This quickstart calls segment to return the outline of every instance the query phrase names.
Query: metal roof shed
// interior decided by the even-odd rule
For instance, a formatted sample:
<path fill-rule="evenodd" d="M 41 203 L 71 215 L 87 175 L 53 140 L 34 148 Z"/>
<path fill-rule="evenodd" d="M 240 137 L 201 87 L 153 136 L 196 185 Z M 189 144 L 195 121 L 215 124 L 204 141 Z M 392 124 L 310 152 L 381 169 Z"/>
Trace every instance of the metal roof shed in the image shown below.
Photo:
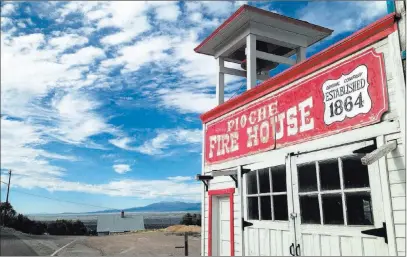
<path fill-rule="evenodd" d="M 106 232 L 110 232 L 115 233 L 120 232 L 131 231 L 144 230 L 144 220 L 143 216 L 139 215 L 129 215 L 122 217 L 119 215 L 116 214 L 112 215 L 102 215 L 98 216 L 97 225 L 97 232 L 99 233 Z"/>

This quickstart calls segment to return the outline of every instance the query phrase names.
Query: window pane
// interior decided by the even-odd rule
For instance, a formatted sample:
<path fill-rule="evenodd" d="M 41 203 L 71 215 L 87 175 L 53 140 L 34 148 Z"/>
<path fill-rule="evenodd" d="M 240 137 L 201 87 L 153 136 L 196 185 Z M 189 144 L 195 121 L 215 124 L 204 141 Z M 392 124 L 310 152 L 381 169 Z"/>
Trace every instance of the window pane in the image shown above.
<path fill-rule="evenodd" d="M 340 189 L 340 182 L 339 171 L 338 160 L 336 159 L 330 159 L 332 160 L 328 160 L 319 162 L 320 176 L 321 189 L 324 190 L 329 190 Z"/>
<path fill-rule="evenodd" d="M 365 192 L 361 193 L 346 193 L 347 216 L 349 225 L 373 225 L 373 214 L 372 208 L 371 197 L 369 192 Z"/>
<path fill-rule="evenodd" d="M 300 196 L 300 206 L 302 222 L 304 224 L 321 224 L 319 208 L 318 198 L 315 194 L 315 196 Z"/>
<path fill-rule="evenodd" d="M 322 195 L 322 206 L 323 210 L 324 224 L 344 224 L 343 210 L 342 199 L 341 195 Z"/>
<path fill-rule="evenodd" d="M 271 207 L 271 200 L 270 196 L 262 196 L 261 198 L 260 196 L 261 206 L 261 219 L 264 220 L 272 220 Z"/>
<path fill-rule="evenodd" d="M 299 187 L 299 191 L 302 192 L 317 191 L 317 187 L 316 168 L 315 163 L 306 163 L 308 164 L 303 164 L 298 166 Z"/>
<path fill-rule="evenodd" d="M 249 172 L 247 175 L 247 193 L 250 194 L 257 194 L 257 177 L 256 172 L 258 171 L 252 171 L 254 172 Z"/>
<path fill-rule="evenodd" d="M 277 196 L 273 196 L 274 212 L 274 219 L 277 220 L 288 220 L 288 210 L 287 199 L 287 195 L 275 195 Z"/>
<path fill-rule="evenodd" d="M 270 184 L 269 173 L 269 169 L 267 168 L 265 169 L 263 169 L 259 170 L 259 179 L 260 193 L 269 193 L 270 191 Z"/>
<path fill-rule="evenodd" d="M 369 181 L 368 168 L 366 165 L 362 165 L 360 157 L 345 157 L 340 159 L 342 159 L 343 167 L 344 183 L 344 187 L 347 188 L 354 188 L 369 187 Z"/>
<path fill-rule="evenodd" d="M 248 218 L 252 220 L 257 220 L 259 219 L 258 206 L 258 197 L 248 197 Z"/>
<path fill-rule="evenodd" d="M 287 191 L 286 186 L 286 168 L 283 164 L 283 166 L 272 167 L 271 170 L 272 174 L 272 178 L 273 192 L 285 192 Z"/>

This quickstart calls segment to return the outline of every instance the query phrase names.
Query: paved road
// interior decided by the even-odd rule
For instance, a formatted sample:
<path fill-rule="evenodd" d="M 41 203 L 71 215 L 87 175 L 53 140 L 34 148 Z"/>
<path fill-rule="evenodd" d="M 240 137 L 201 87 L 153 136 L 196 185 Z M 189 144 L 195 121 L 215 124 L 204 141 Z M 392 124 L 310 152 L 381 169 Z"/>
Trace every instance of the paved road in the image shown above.
<path fill-rule="evenodd" d="M 8 232 L 1 229 L 0 232 L 0 256 L 37 256 L 36 252 L 30 247 L 17 237 L 13 235 Z"/>

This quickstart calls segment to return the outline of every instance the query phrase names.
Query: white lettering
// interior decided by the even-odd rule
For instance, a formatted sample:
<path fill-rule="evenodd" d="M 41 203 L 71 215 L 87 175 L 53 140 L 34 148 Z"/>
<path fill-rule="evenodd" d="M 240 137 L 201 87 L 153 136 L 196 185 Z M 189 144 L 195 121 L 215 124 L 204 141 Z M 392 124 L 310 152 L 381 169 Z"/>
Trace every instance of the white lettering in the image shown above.
<path fill-rule="evenodd" d="M 230 148 L 230 152 L 234 152 L 238 150 L 239 150 L 239 146 L 237 140 L 238 142 L 239 135 L 237 131 L 235 132 L 230 133 L 231 144 Z"/>
<path fill-rule="evenodd" d="M 277 120 L 279 121 L 278 124 L 278 131 L 276 133 L 276 138 L 277 140 L 282 138 L 284 135 L 284 125 L 285 113 L 281 113 L 279 114 L 278 115 L 278 116 Z"/>
<path fill-rule="evenodd" d="M 213 158 L 213 150 L 215 147 L 216 139 L 216 135 L 212 136 L 210 136 L 209 139 L 209 158 Z"/>
<path fill-rule="evenodd" d="M 230 135 L 226 134 L 224 136 L 223 134 L 222 140 L 222 144 L 221 155 L 224 155 L 225 153 L 229 153 L 229 146 L 228 148 L 229 140 L 229 136 Z"/>
<path fill-rule="evenodd" d="M 240 119 L 240 123 L 242 129 L 243 128 L 246 126 L 247 118 L 245 114 L 243 114 Z"/>
<path fill-rule="evenodd" d="M 311 96 L 299 104 L 299 108 L 301 115 L 301 121 L 300 132 L 304 132 L 310 130 L 314 128 L 314 121 L 313 117 L 309 117 L 311 113 L 310 114 L 310 110 L 313 106 L 313 100 L 312 96 Z M 307 111 L 305 110 L 308 106 L 309 108 Z"/>
<path fill-rule="evenodd" d="M 250 125 L 252 125 L 256 122 L 255 113 L 256 115 L 255 111 L 252 111 L 251 113 L 250 111 L 249 120 Z"/>
<path fill-rule="evenodd" d="M 287 134 L 288 136 L 292 135 L 296 135 L 298 131 L 298 126 L 297 117 L 297 108 L 295 105 L 287 110 Z"/>
<path fill-rule="evenodd" d="M 274 102 L 268 105 L 269 114 L 269 118 L 270 117 L 277 115 L 278 110 L 277 109 L 278 102 L 276 102 L 278 101 Z"/>
<path fill-rule="evenodd" d="M 248 127 L 247 132 L 248 138 L 247 143 L 247 147 L 250 148 L 253 146 L 257 146 L 258 144 L 258 125 L 254 125 L 256 126 Z"/>
<path fill-rule="evenodd" d="M 258 122 L 260 122 L 266 119 L 267 117 L 266 108 L 265 106 L 263 107 L 258 109 Z"/>
<path fill-rule="evenodd" d="M 234 122 L 234 120 L 229 120 L 227 123 L 228 127 L 227 132 L 230 132 L 232 129 L 234 125 L 235 120 Z"/>
<path fill-rule="evenodd" d="M 259 131 L 260 137 L 260 141 L 263 143 L 267 143 L 269 139 L 269 132 L 270 128 L 269 123 L 268 121 L 265 121 L 261 123 L 260 128 L 260 133 Z"/>

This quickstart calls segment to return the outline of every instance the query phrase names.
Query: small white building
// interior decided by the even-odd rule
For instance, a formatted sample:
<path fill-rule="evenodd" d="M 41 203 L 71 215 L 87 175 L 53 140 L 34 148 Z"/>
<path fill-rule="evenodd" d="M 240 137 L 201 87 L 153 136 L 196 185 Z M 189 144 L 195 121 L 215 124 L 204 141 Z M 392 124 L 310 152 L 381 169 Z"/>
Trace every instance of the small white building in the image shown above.
<path fill-rule="evenodd" d="M 123 211 L 121 214 L 109 214 L 99 215 L 97 219 L 97 235 L 108 235 L 114 233 L 130 232 L 133 231 L 144 230 L 144 217 L 141 215 L 125 215 Z"/>
<path fill-rule="evenodd" d="M 216 57 L 218 68 L 216 94 L 218 106 L 202 115 L 204 136 L 202 173 L 196 177 L 202 181 L 202 256 L 229 255 L 264 256 L 301 255 L 405 255 L 405 204 L 406 188 L 405 125 L 406 121 L 405 84 L 398 33 L 397 16 L 392 13 L 307 59 L 305 54 L 308 47 L 330 35 L 332 30 L 253 7 L 245 5 L 240 8 L 196 48 L 195 52 Z M 224 74 L 247 77 L 247 91 L 224 102 Z M 267 72 L 280 63 L 290 64 L 290 68 L 270 79 Z M 225 61 L 240 64 L 245 70 L 226 67 Z"/>

